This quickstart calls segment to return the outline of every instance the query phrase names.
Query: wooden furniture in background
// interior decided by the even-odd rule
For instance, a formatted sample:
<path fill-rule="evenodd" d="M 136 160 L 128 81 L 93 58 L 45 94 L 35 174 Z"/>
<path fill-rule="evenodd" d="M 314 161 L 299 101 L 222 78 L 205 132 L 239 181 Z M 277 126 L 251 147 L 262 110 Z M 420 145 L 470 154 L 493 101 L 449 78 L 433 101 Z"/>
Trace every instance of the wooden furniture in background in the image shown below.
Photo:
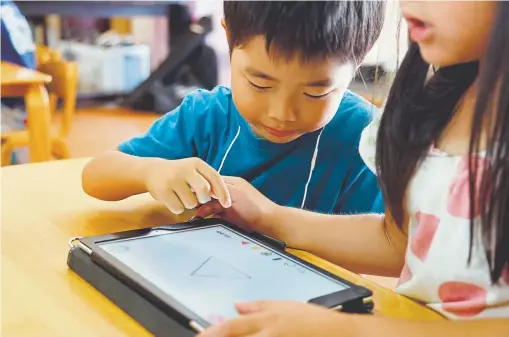
<path fill-rule="evenodd" d="M 36 55 L 37 57 L 37 70 L 42 73 L 48 75 L 52 78 L 51 82 L 46 82 L 46 87 L 49 92 L 49 99 L 50 115 L 56 111 L 58 99 L 61 99 L 63 104 L 63 116 L 58 134 L 51 138 L 51 154 L 57 159 L 67 159 L 71 156 L 65 140 L 69 134 L 76 106 L 78 79 L 78 70 L 77 63 L 65 61 L 58 52 L 50 49 L 42 45 L 37 45 Z M 9 165 L 13 150 L 17 147 L 27 146 L 31 140 L 30 132 L 26 130 L 14 131 L 2 136 L 2 166 Z M 33 117 L 31 114 L 28 118 L 30 124 Z"/>
<path fill-rule="evenodd" d="M 52 76 L 53 80 L 48 86 L 50 96 L 50 100 L 53 114 L 57 109 L 57 103 L 59 99 L 62 101 L 62 119 L 58 136 L 52 138 L 52 152 L 56 159 L 66 159 L 71 157 L 65 141 L 70 132 L 76 108 L 78 81 L 79 76 L 77 63 L 64 60 L 59 52 L 50 49 L 42 45 L 37 45 L 37 57 L 38 61 L 37 66 L 38 70 Z"/>
<path fill-rule="evenodd" d="M 50 104 L 48 94 L 45 85 L 51 82 L 52 76 L 45 74 L 5 62 L 1 62 L 1 91 L 2 97 L 24 97 L 28 121 L 28 129 L 25 131 L 16 131 L 6 132 L 1 134 L 2 144 L 2 165 L 8 165 L 11 159 L 10 152 L 12 151 L 13 141 L 17 141 L 21 134 L 25 134 L 23 144 L 28 145 L 31 162 L 38 162 L 50 160 L 51 156 L 50 115 Z"/>
<path fill-rule="evenodd" d="M 130 19 L 129 18 L 117 17 L 113 17 L 111 18 L 110 19 L 110 25 L 111 29 L 120 35 L 127 35 L 132 34 L 132 23 Z"/>
<path fill-rule="evenodd" d="M 119 202 L 103 202 L 87 196 L 81 189 L 81 172 L 88 158 L 56 161 L 35 165 L 31 164 L 2 168 L 2 191 L 3 203 L 1 235 L 2 241 L 1 255 L 2 273 L 2 331 L 5 336 L 49 336 L 54 337 L 74 335 L 85 336 L 150 336 L 145 329 L 67 267 L 68 240 L 72 237 L 94 235 L 160 225 L 188 219 L 191 214 L 175 217 L 162 205 L 154 200 L 147 194 L 138 195 Z M 305 252 L 290 251 L 296 255 L 352 282 L 366 286 L 374 292 L 375 314 L 389 317 L 428 321 L 444 319 L 440 315 L 430 309 L 410 300 L 368 280 Z"/>
<path fill-rule="evenodd" d="M 129 28 L 122 19 L 136 17 L 159 17 L 165 19 L 169 29 L 163 32 L 158 29 L 160 24 L 149 29 L 145 34 L 153 34 L 157 36 L 151 52 L 153 60 L 159 60 L 158 64 L 164 64 L 164 71 L 153 70 L 158 74 L 152 73 L 150 78 L 163 76 L 160 73 L 177 73 L 183 62 L 193 55 L 197 48 L 206 46 L 205 35 L 209 33 L 207 27 L 203 27 L 204 32 L 198 35 L 194 32 L 191 25 L 192 21 L 187 9 L 193 3 L 187 1 L 169 0 L 147 1 L 113 0 L 105 1 L 101 0 L 91 1 L 64 1 L 14 0 L 21 13 L 28 18 L 50 15 L 69 16 L 79 16 L 91 18 L 119 18 L 112 21 L 112 28 L 116 30 L 125 31 Z M 107 93 L 79 94 L 83 98 L 123 98 L 125 92 Z M 138 96 L 136 91 L 127 95 L 128 100 L 125 104 L 131 106 Z M 157 54 L 163 51 L 168 53 L 165 58 Z M 161 43 L 167 43 L 166 48 L 161 48 Z M 130 29 L 134 30 L 132 24 Z"/>

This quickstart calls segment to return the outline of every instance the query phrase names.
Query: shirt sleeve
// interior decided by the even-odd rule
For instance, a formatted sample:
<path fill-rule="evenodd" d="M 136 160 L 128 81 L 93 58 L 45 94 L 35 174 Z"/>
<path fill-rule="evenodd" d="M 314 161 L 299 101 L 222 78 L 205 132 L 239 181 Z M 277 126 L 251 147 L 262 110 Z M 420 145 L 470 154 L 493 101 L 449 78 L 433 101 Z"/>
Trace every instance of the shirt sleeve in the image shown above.
<path fill-rule="evenodd" d="M 203 135 L 204 129 L 198 124 L 200 117 L 204 116 L 209 108 L 208 104 L 200 97 L 199 93 L 194 93 L 185 97 L 181 105 L 154 122 L 146 132 L 138 136 L 132 138 L 122 143 L 118 146 L 118 150 L 127 154 L 142 157 L 156 157 L 170 160 L 174 160 L 192 157 L 199 157 L 203 152 L 198 148 L 204 146 L 206 135 Z"/>

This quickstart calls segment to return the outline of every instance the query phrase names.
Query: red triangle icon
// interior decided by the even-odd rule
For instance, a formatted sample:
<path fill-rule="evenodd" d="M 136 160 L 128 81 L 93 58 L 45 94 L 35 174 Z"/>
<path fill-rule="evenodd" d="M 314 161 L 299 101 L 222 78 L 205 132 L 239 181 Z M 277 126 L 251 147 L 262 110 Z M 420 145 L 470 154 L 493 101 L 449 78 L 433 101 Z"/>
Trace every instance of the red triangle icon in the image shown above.
<path fill-rule="evenodd" d="M 242 245 L 246 245 L 250 243 L 249 242 L 243 241 L 242 240 Z"/>

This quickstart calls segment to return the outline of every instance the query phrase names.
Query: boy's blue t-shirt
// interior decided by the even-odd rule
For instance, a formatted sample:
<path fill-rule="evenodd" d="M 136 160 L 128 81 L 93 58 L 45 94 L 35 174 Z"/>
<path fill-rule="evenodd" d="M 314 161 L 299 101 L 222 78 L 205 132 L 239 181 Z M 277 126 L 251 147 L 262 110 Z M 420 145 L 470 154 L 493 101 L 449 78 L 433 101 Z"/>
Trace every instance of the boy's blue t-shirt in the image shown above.
<path fill-rule="evenodd" d="M 211 91 L 198 90 L 187 96 L 179 107 L 157 120 L 145 134 L 133 138 L 119 145 L 119 150 L 125 153 L 142 157 L 158 157 L 172 160 L 193 157 L 199 157 L 217 170 L 221 167 L 220 175 L 243 177 L 267 197 L 278 204 L 293 207 L 301 207 L 302 202 L 311 167 L 312 158 L 320 130 L 304 135 L 288 144 L 277 144 L 257 137 L 235 107 L 230 89 L 220 86 Z M 382 213 L 384 209 L 383 203 L 376 176 L 366 167 L 358 152 L 358 146 L 361 132 L 370 121 L 375 106 L 347 90 L 336 114 L 323 131 L 319 144 L 315 167 L 310 180 L 304 207 L 306 209 L 326 213 L 342 214 L 365 213 L 371 212 Z"/>

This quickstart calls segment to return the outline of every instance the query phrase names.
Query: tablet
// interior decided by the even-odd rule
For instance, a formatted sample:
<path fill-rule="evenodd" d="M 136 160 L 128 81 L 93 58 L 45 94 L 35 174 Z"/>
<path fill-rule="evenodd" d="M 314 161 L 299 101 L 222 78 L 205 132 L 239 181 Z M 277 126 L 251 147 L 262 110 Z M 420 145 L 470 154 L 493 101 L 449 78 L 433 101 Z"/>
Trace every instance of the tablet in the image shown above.
<path fill-rule="evenodd" d="M 93 257 L 94 261 L 129 285 L 174 318 L 198 331 L 238 315 L 234 307 L 235 302 L 245 302 L 263 300 L 284 300 L 313 303 L 333 309 L 340 309 L 354 303 L 357 307 L 370 303 L 371 291 L 354 285 L 285 252 L 284 247 L 279 241 L 256 233 L 248 233 L 219 219 L 209 219 L 196 222 L 145 229 L 79 239 L 78 245 Z"/>

